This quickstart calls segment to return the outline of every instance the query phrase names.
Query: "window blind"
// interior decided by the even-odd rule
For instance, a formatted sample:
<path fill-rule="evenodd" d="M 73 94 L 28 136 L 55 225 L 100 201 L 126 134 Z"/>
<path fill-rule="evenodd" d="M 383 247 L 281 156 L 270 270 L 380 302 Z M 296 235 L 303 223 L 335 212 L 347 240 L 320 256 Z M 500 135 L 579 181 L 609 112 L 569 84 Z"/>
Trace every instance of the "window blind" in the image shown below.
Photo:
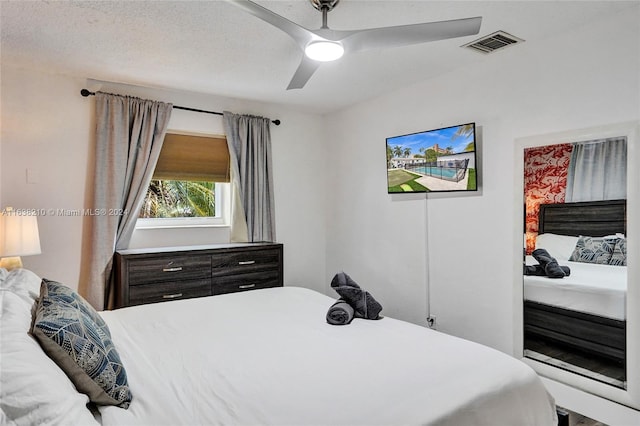
<path fill-rule="evenodd" d="M 226 138 L 222 137 L 201 136 L 167 133 L 165 137 L 162 149 L 153 175 L 153 180 L 176 180 L 199 181 L 230 182 L 229 161 L 229 155 Z"/>

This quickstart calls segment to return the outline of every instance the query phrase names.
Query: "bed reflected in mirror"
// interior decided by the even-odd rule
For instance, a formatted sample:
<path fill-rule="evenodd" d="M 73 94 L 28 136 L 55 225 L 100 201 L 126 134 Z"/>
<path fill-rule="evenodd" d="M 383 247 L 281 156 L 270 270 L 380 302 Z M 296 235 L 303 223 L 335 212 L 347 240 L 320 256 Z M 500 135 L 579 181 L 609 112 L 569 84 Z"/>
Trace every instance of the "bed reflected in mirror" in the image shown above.
<path fill-rule="evenodd" d="M 571 142 L 524 149 L 524 263 L 523 267 L 524 297 L 524 356 L 625 390 L 627 383 L 626 360 L 626 304 L 627 282 L 626 249 L 626 193 L 627 141 L 625 137 Z"/>

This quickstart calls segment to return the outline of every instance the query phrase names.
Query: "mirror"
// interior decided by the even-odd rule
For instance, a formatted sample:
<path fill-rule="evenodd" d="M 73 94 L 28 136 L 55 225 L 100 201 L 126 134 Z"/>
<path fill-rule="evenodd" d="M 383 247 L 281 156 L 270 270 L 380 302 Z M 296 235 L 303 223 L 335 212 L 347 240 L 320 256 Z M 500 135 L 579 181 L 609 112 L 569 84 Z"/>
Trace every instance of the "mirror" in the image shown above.
<path fill-rule="evenodd" d="M 640 155 L 638 148 L 640 129 L 637 121 L 516 139 L 515 160 L 516 164 L 514 248 L 518 254 L 514 267 L 514 276 L 516 284 L 514 318 L 518 325 L 515 336 L 515 351 L 542 376 L 552 381 L 548 384 L 558 383 L 615 401 L 631 407 L 640 407 L 640 370 L 636 361 L 640 347 L 640 295 L 637 216 L 640 206 L 640 172 L 631 166 L 637 162 Z"/>
<path fill-rule="evenodd" d="M 525 265 L 523 271 L 524 356 L 620 388 L 626 389 L 626 306 L 627 272 L 626 217 L 627 139 L 623 136 L 534 147 L 524 150 Z"/>

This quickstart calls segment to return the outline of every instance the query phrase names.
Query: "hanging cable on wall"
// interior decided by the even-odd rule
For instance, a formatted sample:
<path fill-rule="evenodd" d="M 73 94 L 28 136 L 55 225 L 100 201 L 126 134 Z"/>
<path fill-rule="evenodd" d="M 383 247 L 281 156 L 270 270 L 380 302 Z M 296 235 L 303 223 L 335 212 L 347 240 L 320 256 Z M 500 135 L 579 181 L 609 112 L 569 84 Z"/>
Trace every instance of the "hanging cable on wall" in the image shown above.
<path fill-rule="evenodd" d="M 425 193 L 425 268 L 426 290 L 426 323 L 429 328 L 436 328 L 436 317 L 432 314 L 431 309 L 431 305 L 430 301 L 431 297 L 430 292 L 430 272 L 429 249 L 429 232 L 428 209 L 428 193 Z"/>

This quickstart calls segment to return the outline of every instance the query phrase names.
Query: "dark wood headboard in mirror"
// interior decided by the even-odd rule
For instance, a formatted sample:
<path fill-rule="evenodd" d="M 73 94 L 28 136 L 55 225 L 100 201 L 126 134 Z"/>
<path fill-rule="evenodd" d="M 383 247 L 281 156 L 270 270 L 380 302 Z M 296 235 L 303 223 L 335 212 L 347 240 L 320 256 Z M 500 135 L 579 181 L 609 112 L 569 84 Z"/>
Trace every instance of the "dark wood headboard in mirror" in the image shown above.
<path fill-rule="evenodd" d="M 540 204 L 538 233 L 552 233 L 562 235 L 578 236 L 582 235 L 596 237 L 621 233 L 626 234 L 626 200 L 607 200 L 603 201 L 576 202 L 552 204 Z"/>

